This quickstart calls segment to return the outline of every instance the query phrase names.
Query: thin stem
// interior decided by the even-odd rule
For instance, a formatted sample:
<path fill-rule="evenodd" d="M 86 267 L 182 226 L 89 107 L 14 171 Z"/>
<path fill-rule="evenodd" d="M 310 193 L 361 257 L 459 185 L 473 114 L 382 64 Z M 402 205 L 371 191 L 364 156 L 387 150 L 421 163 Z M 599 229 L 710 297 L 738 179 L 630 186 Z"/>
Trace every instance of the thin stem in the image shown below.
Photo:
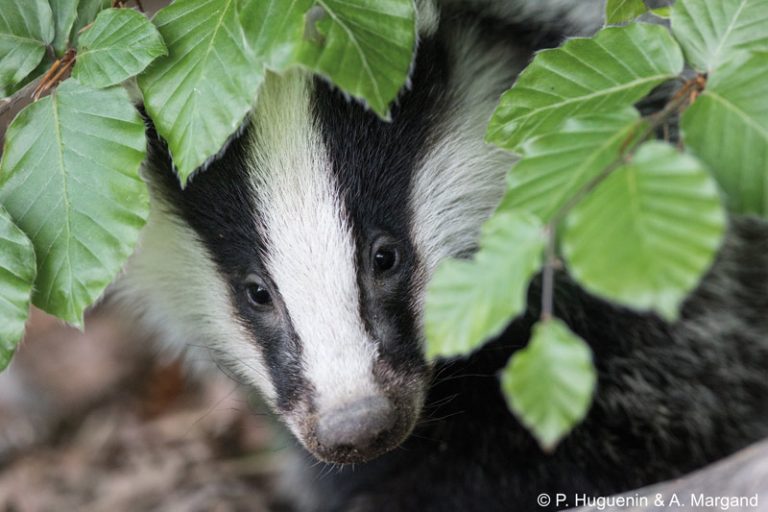
<path fill-rule="evenodd" d="M 554 301 L 554 273 L 557 262 L 557 257 L 555 252 L 556 234 L 556 228 L 549 224 L 546 229 L 547 235 L 547 245 L 545 266 L 543 272 L 542 310 L 541 315 L 541 319 L 545 321 L 551 319 L 553 315 Z"/>
<path fill-rule="evenodd" d="M 33 98 L 36 102 L 40 97 L 51 89 L 57 86 L 71 69 L 75 62 L 76 54 L 76 50 L 70 48 L 63 57 L 55 62 L 50 69 L 44 76 L 43 79 L 35 90 L 32 95 Z"/>

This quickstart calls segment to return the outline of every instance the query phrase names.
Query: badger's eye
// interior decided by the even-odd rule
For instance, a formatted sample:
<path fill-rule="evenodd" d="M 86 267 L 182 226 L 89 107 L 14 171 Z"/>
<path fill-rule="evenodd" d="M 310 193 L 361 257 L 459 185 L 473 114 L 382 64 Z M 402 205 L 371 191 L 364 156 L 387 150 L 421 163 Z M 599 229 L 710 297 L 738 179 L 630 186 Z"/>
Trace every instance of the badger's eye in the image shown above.
<path fill-rule="evenodd" d="M 396 267 L 399 262 L 399 253 L 395 247 L 381 247 L 374 253 L 374 264 L 376 271 L 381 273 L 389 271 Z"/>
<path fill-rule="evenodd" d="M 383 274 L 394 270 L 400 263 L 401 257 L 399 249 L 396 243 L 389 236 L 382 236 L 375 241 L 371 249 L 371 259 L 374 272 L 378 274 Z"/>
<path fill-rule="evenodd" d="M 246 283 L 246 294 L 250 303 L 256 306 L 269 306 L 272 302 L 272 297 L 269 291 L 261 281 L 250 278 Z"/>

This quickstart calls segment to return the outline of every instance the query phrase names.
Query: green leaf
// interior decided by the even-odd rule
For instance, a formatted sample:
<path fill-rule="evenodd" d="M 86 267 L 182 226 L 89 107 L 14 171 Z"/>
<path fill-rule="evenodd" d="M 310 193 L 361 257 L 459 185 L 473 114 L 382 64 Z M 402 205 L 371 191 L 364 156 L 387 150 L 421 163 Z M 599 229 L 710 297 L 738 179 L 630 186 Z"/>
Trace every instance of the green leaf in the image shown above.
<path fill-rule="evenodd" d="M 649 11 L 643 0 L 607 0 L 606 5 L 606 23 L 610 25 L 624 23 L 632 20 Z"/>
<path fill-rule="evenodd" d="M 631 107 L 612 114 L 597 114 L 569 119 L 559 130 L 530 140 L 521 147 L 523 158 L 517 162 L 508 175 L 508 190 L 499 208 L 503 210 L 522 209 L 531 212 L 546 222 L 550 221 L 553 215 L 570 201 L 585 187 L 620 157 L 622 150 L 633 138 L 643 124 L 636 110 Z"/>
<path fill-rule="evenodd" d="M 14 225 L 7 211 L 0 205 L 0 371 L 8 365 L 16 347 L 23 335 L 29 312 L 31 294 L 36 272 L 34 251 L 31 243 L 24 233 Z"/>
<path fill-rule="evenodd" d="M 697 70 L 702 72 L 711 71 L 719 65 L 728 61 L 736 50 L 757 50 L 768 51 L 768 3 L 764 0 L 678 0 L 673 7 L 671 20 L 673 33 L 683 48 L 688 62 Z"/>
<path fill-rule="evenodd" d="M 54 23 L 51 10 L 46 0 L 0 0 L 0 98 L 11 95 L 15 91 L 15 86 L 27 77 L 38 65 L 44 57 L 46 46 L 54 40 Z"/>
<path fill-rule="evenodd" d="M 534 216 L 518 212 L 500 212 L 493 215 L 483 226 L 480 242 L 480 249 L 472 260 L 447 259 L 439 265 L 428 287 L 425 316 L 428 357 L 444 356 L 448 357 L 467 354 L 477 348 L 487 339 L 500 333 L 510 320 L 524 311 L 528 284 L 533 275 L 541 266 L 545 238 L 542 223 Z"/>
<path fill-rule="evenodd" d="M 80 31 L 95 19 L 99 12 L 110 7 L 113 0 L 79 0 L 77 10 L 77 15 L 71 31 L 69 39 L 72 47 L 76 46 L 79 40 Z"/>
<path fill-rule="evenodd" d="M 55 37 L 53 42 L 53 46 L 57 55 L 62 56 L 67 49 L 70 39 L 70 34 L 77 15 L 78 4 L 78 0 L 48 0 L 53 13 L 55 28 Z"/>
<path fill-rule="evenodd" d="M 366 101 L 371 108 L 381 116 L 387 118 L 389 114 L 389 104 L 395 97 L 407 78 L 412 59 L 416 37 L 414 6 L 412 0 L 317 0 L 317 5 L 323 10 L 317 11 L 319 19 L 308 19 L 310 38 L 299 50 L 299 60 L 311 69 L 328 77 L 337 85 L 353 96 Z"/>
<path fill-rule="evenodd" d="M 178 0 L 158 13 L 154 20 L 168 47 L 168 56 L 156 60 L 139 78 L 139 85 L 144 94 L 145 106 L 161 135 L 167 141 L 176 166 L 183 181 L 210 157 L 218 152 L 229 136 L 239 127 L 255 100 L 257 91 L 264 78 L 264 63 L 270 59 L 250 46 L 249 42 L 261 41 L 267 44 L 276 33 L 271 31 L 273 24 L 288 33 L 295 33 L 285 22 L 291 19 L 302 25 L 303 19 L 286 15 L 285 9 L 293 8 L 280 0 L 257 1 L 221 0 Z M 248 20 L 249 28 L 255 32 L 247 39 L 240 20 Z M 255 19 L 259 21 L 267 35 L 264 40 L 259 38 Z"/>
<path fill-rule="evenodd" d="M 487 141 L 509 150 L 516 150 L 526 140 L 534 136 L 550 132 L 564 122 L 566 118 L 592 113 L 610 113 L 630 106 L 647 94 L 652 88 L 680 73 L 683 67 L 683 58 L 679 47 L 664 26 L 637 23 L 622 27 L 610 27 L 602 30 L 593 38 L 572 38 L 561 48 L 540 52 L 520 76 L 514 86 L 504 94 L 490 122 L 487 135 Z"/>
<path fill-rule="evenodd" d="M 117 84 L 141 72 L 156 58 L 168 54 L 162 39 L 157 30 L 143 14 L 130 9 L 108 9 L 100 13 L 91 27 L 82 34 L 79 40 L 77 60 L 73 70 L 73 76 L 84 85 L 100 88 Z"/>
<path fill-rule="evenodd" d="M 670 19 L 672 10 L 671 6 L 665 6 L 657 8 L 651 10 L 651 13 L 656 16 L 663 19 Z"/>
<path fill-rule="evenodd" d="M 631 162 L 617 169 L 568 216 L 563 241 L 563 250 L 571 273 L 587 290 L 638 310 L 654 310 L 671 321 L 677 317 L 680 303 L 695 286 L 713 261 L 722 239 L 725 223 L 725 216 L 715 182 L 697 159 L 689 155 L 679 153 L 670 145 L 653 141 L 640 147 Z"/>
<path fill-rule="evenodd" d="M 116 275 L 133 249 L 148 213 L 147 188 L 139 177 L 138 171 L 145 154 L 144 124 L 122 87 L 95 91 L 69 78 L 50 95 L 28 106 L 18 115 L 9 128 L 0 169 L 0 200 L 20 228 L 30 236 L 36 251 L 38 273 L 33 300 L 36 306 L 70 323 L 82 325 L 83 310 L 95 301 Z"/>
<path fill-rule="evenodd" d="M 555 318 L 535 324 L 529 345 L 513 355 L 502 374 L 502 388 L 510 408 L 524 425 L 532 432 L 544 450 L 551 451 L 567 433 L 585 418 L 591 403 L 597 380 L 590 347 L 567 328 L 564 323 Z"/>
<path fill-rule="evenodd" d="M 277 71 L 281 71 L 291 64 L 295 64 L 298 48 L 304 36 L 307 14 L 314 4 L 314 0 L 291 0 L 289 4 L 279 0 L 244 0 L 244 5 L 240 12 L 251 13 L 247 16 L 241 16 L 241 22 L 252 51 L 258 60 L 263 62 L 268 68 Z"/>
<path fill-rule="evenodd" d="M 155 22 L 168 47 L 169 55 L 154 62 L 139 78 L 139 85 L 144 94 L 145 105 L 159 132 L 167 142 L 183 182 L 210 157 L 218 152 L 227 139 L 240 125 L 254 102 L 265 75 L 265 67 L 280 71 L 291 65 L 302 64 L 328 77 L 348 93 L 364 99 L 379 113 L 383 113 L 406 79 L 416 35 L 412 0 L 268 0 L 178 0 L 158 13 Z"/>
<path fill-rule="evenodd" d="M 681 125 L 685 145 L 707 164 L 714 173 L 720 185 L 727 194 L 727 201 L 730 209 L 737 212 L 768 215 L 768 97 L 765 93 L 768 82 L 768 53 L 749 54 L 745 52 L 734 57 L 711 74 L 706 89 L 683 115 Z"/>

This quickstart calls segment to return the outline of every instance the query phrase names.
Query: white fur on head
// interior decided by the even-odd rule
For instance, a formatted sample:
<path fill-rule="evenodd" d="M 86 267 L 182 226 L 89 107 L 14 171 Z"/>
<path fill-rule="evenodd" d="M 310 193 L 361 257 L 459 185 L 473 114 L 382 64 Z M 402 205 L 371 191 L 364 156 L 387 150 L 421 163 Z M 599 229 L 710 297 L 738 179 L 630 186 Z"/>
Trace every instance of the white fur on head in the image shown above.
<path fill-rule="evenodd" d="M 502 92 L 508 88 L 526 61 L 513 47 L 503 46 L 492 47 L 479 43 L 482 39 L 477 33 L 478 27 L 466 28 L 459 31 L 450 48 L 453 72 L 449 82 L 450 100 L 430 152 L 426 154 L 415 174 L 410 202 L 414 216 L 412 236 L 424 268 L 418 285 L 422 290 L 440 260 L 446 257 L 465 254 L 474 248 L 480 227 L 499 202 L 505 189 L 504 176 L 516 159 L 511 155 L 483 142 L 488 122 Z M 423 300 L 423 293 L 416 291 L 417 300 Z M 421 311 L 423 306 L 418 303 L 416 310 Z"/>
<path fill-rule="evenodd" d="M 474 248 L 480 226 L 497 205 L 505 189 L 504 176 L 516 159 L 511 155 L 483 142 L 488 122 L 502 93 L 510 87 L 531 56 L 513 46 L 486 42 L 478 27 L 467 21 L 446 18 L 447 23 L 457 24 L 440 30 L 456 35 L 448 41 L 453 71 L 448 88 L 451 94 L 451 103 L 444 108 L 448 118 L 443 120 L 432 149 L 424 158 L 414 177 L 411 205 L 414 216 L 414 239 L 425 268 L 418 285 L 422 288 L 441 259 L 446 257 L 466 254 Z M 426 12 L 437 5 L 442 11 L 472 9 L 490 17 L 514 23 L 532 23 L 536 26 L 551 25 L 572 35 L 591 33 L 601 26 L 604 0 L 435 0 L 437 4 L 424 0 L 416 5 Z M 439 20 L 438 14 L 424 18 Z"/>
<path fill-rule="evenodd" d="M 417 33 L 423 37 L 428 37 L 434 35 L 439 27 L 439 10 L 433 0 L 416 0 Z"/>
<path fill-rule="evenodd" d="M 277 286 L 301 345 L 304 376 L 315 389 L 315 404 L 320 412 L 352 400 L 377 393 L 372 370 L 377 348 L 364 326 L 361 316 L 355 259 L 355 243 L 332 172 L 331 163 L 310 109 L 310 79 L 297 71 L 282 77 L 271 75 L 265 84 L 254 116 L 252 178 L 258 201 L 258 218 L 265 241 L 264 253 L 267 270 Z"/>

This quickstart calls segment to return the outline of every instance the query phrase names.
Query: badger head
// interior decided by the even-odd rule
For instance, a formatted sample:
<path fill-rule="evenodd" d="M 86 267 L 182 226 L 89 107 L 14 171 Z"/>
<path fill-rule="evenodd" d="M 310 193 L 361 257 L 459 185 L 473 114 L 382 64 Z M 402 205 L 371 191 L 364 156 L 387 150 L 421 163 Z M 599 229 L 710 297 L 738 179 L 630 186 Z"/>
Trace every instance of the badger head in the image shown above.
<path fill-rule="evenodd" d="M 259 389 L 303 445 L 320 460 L 342 463 L 368 460 L 397 446 L 407 437 L 418 420 L 430 380 L 430 366 L 423 356 L 422 315 L 426 283 L 441 258 L 470 253 L 481 223 L 495 207 L 504 190 L 504 173 L 512 164 L 510 156 L 483 144 L 484 130 L 498 98 L 530 56 L 528 50 L 500 42 L 474 23 L 448 20 L 438 31 L 435 18 L 422 26 L 416 61 L 409 82 L 393 107 L 391 123 L 382 120 L 323 81 L 301 71 L 269 76 L 260 93 L 257 107 L 225 151 L 181 189 L 163 145 L 155 139 L 145 172 L 152 191 L 152 211 L 141 244 L 116 292 L 136 305 L 144 321 L 168 340 L 188 347 L 192 360 L 210 359 Z"/>

